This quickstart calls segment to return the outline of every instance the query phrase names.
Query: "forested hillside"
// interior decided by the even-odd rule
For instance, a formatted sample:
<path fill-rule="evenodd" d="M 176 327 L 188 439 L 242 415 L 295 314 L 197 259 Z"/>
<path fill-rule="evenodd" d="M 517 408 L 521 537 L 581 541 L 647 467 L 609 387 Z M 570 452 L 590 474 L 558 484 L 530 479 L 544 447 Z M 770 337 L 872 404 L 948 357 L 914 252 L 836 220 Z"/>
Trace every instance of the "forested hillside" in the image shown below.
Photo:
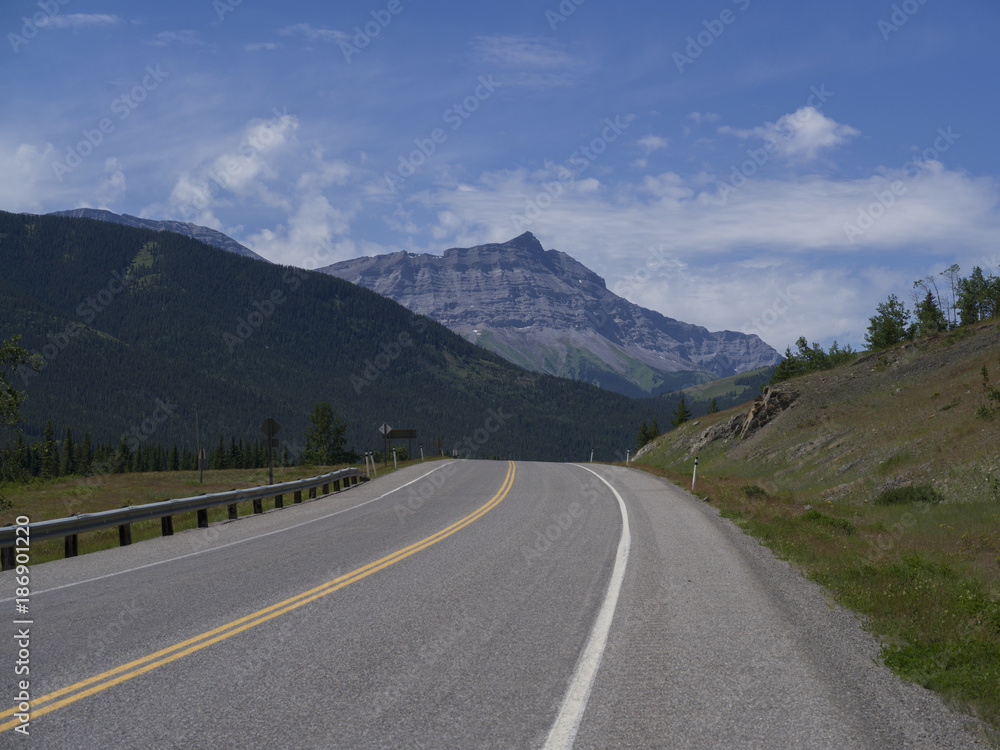
<path fill-rule="evenodd" d="M 270 415 L 284 427 L 278 436 L 289 449 L 300 449 L 313 403 L 328 400 L 347 422 L 347 445 L 358 450 L 381 447 L 378 425 L 417 429 L 427 453 L 434 437 L 442 437 L 446 451 L 457 447 L 481 457 L 582 460 L 594 449 L 605 460 L 632 444 L 635 424 L 648 417 L 670 422 L 666 405 L 636 401 L 580 383 L 527 372 L 447 331 L 444 327 L 374 293 L 328 275 L 268 264 L 228 253 L 183 236 L 82 219 L 0 213 L 0 340 L 22 333 L 22 346 L 41 355 L 45 363 L 37 375 L 24 367 L 12 376 L 13 384 L 28 394 L 20 427 L 29 441 L 40 439 L 50 421 L 58 438 L 69 428 L 78 436 L 88 433 L 95 442 L 118 442 L 123 436 L 141 443 L 194 448 L 197 409 L 203 446 L 212 447 L 221 436 L 259 440 L 258 426 Z M 15 439 L 13 430 L 0 434 L 0 445 Z"/>

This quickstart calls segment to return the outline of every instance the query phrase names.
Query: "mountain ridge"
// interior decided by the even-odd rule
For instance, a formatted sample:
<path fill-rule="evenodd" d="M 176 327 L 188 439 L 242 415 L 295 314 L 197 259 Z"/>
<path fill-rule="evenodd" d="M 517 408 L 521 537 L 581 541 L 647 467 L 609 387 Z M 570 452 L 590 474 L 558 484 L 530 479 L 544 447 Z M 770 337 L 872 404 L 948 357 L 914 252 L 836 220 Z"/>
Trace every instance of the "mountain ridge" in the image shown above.
<path fill-rule="evenodd" d="M 347 445 L 356 449 L 381 448 L 379 424 L 418 429 L 420 443 L 430 452 L 435 438 L 465 455 L 472 439 L 475 456 L 560 461 L 585 459 L 593 448 L 599 461 L 624 456 L 642 419 L 669 422 L 669 402 L 641 402 L 582 383 L 525 371 L 454 334 L 443 326 L 369 290 L 323 273 L 249 260 L 182 235 L 86 219 L 0 212 L 0 252 L 6 271 L 0 278 L 0 341 L 21 333 L 21 346 L 42 356 L 45 364 L 37 374 L 24 367 L 13 374 L 12 385 L 27 393 L 20 422 L 27 439 L 39 439 L 50 419 L 58 435 L 67 428 L 101 442 L 136 433 L 149 442 L 193 446 L 197 421 L 204 444 L 213 444 L 220 435 L 255 440 L 262 436 L 257 426 L 270 415 L 283 426 L 278 440 L 301 449 L 313 403 L 327 400 L 347 421 Z M 160 402 L 171 404 L 171 416 L 163 422 L 150 418 Z M 492 410 L 505 416 L 500 430 L 483 429 Z M 0 431 L 0 445 L 14 436 Z"/>
<path fill-rule="evenodd" d="M 602 277 L 563 251 L 545 249 L 534 235 L 528 232 L 506 242 L 446 249 L 441 256 L 400 252 L 345 261 L 318 269 L 386 295 L 416 313 L 429 316 L 459 334 L 529 369 L 588 382 L 635 397 L 649 396 L 778 363 L 781 355 L 756 336 L 730 331 L 711 332 L 707 328 L 673 319 L 612 294 Z"/>
<path fill-rule="evenodd" d="M 136 228 L 150 229 L 154 231 L 170 231 L 193 238 L 212 246 L 237 254 L 266 262 L 271 262 L 220 231 L 191 223 L 172 220 L 151 220 L 124 214 L 119 214 L 103 209 L 78 208 L 64 211 L 52 212 L 45 215 L 72 218 L 85 218 L 119 224 Z"/>

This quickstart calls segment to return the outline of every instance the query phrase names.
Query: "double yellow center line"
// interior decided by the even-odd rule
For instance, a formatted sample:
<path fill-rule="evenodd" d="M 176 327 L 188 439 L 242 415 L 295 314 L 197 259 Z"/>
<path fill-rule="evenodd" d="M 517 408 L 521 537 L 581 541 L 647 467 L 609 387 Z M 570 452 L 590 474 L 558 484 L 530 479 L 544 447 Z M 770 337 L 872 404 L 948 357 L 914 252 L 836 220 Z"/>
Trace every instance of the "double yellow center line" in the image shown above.
<path fill-rule="evenodd" d="M 328 595 L 431 546 L 471 524 L 495 507 L 506 497 L 513 483 L 515 472 L 515 463 L 509 462 L 507 474 L 502 486 L 490 500 L 472 513 L 433 535 L 378 560 L 295 596 L 219 627 L 108 671 L 30 701 L 32 719 L 39 717 L 179 659 Z M 0 732 L 7 731 L 21 723 L 15 718 L 0 725 Z M 0 713 L 0 720 L 7 719 L 19 711 L 16 707 Z"/>

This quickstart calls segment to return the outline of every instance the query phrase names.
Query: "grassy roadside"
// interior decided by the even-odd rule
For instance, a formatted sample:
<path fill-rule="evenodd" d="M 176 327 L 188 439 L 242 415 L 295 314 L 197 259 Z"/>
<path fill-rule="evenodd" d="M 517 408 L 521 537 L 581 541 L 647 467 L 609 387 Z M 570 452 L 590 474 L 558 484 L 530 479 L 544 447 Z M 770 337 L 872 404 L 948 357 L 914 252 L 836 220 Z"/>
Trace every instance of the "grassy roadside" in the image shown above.
<path fill-rule="evenodd" d="M 128 474 L 112 474 L 93 477 L 69 477 L 50 480 L 37 480 L 27 483 L 0 483 L 0 497 L 6 497 L 10 504 L 0 515 L 0 526 L 12 525 L 16 517 L 24 515 L 34 522 L 143 504 L 266 485 L 268 481 L 268 469 L 205 470 L 203 483 L 199 482 L 198 471 L 174 471 Z M 79 555 L 119 545 L 117 527 L 79 536 Z M 31 550 L 32 565 L 64 558 L 64 540 L 32 541 Z M 274 467 L 274 482 L 279 483 L 320 475 L 343 467 Z M 161 536 L 161 523 L 157 520 L 132 524 L 132 543 Z M 196 513 L 174 515 L 174 533 L 197 527 Z M 224 506 L 208 510 L 209 523 L 228 520 L 228 509 Z M 252 515 L 252 503 L 246 502 L 238 505 L 239 516 Z M 262 504 L 265 512 L 274 509 L 274 498 L 266 498 Z M 395 471 L 391 465 L 377 467 L 379 476 Z M 399 463 L 399 468 L 419 463 L 418 459 Z M 292 498 L 284 497 L 285 506 L 292 504 Z"/>
<path fill-rule="evenodd" d="M 996 368 L 998 339 L 995 324 L 977 335 L 923 342 L 856 363 L 791 381 L 788 385 L 800 392 L 798 400 L 759 432 L 746 439 L 721 440 L 700 447 L 697 495 L 829 591 L 837 602 L 862 614 L 869 629 L 882 640 L 884 662 L 902 677 L 939 692 L 948 702 L 1000 728 L 1000 483 L 997 478 L 1000 421 L 975 418 L 982 391 L 980 369 L 985 361 Z M 708 426 L 746 409 L 746 405 L 684 426 L 666 435 L 636 466 L 689 489 L 693 465 L 692 444 Z"/>

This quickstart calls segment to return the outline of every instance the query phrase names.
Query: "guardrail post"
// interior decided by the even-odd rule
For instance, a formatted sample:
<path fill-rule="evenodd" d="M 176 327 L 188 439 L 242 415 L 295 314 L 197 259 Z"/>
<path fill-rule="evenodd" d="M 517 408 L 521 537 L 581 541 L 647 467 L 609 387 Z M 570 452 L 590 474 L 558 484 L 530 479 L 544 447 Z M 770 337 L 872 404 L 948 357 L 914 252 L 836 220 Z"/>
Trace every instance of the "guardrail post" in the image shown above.
<path fill-rule="evenodd" d="M 238 520 L 238 509 L 236 503 L 228 504 L 228 520 Z"/>
<path fill-rule="evenodd" d="M 174 533 L 172 516 L 163 516 L 161 519 L 161 536 L 172 536 Z"/>
<path fill-rule="evenodd" d="M 208 519 L 208 513 L 207 509 L 197 510 L 197 522 L 199 528 L 208 528 L 209 524 Z"/>
<path fill-rule="evenodd" d="M 341 481 L 339 480 L 334 480 L 333 484 L 334 490 L 335 492 L 339 492 L 341 489 Z"/>
<path fill-rule="evenodd" d="M 262 500 L 260 499 L 254 499 L 253 502 L 253 514 L 259 514 L 263 513 Z"/>
<path fill-rule="evenodd" d="M 312 486 L 309 490 L 308 495 L 309 499 L 315 499 L 316 497 L 316 488 Z"/>
<path fill-rule="evenodd" d="M 4 571 L 12 569 L 15 567 L 15 552 L 14 547 L 5 547 L 0 550 L 0 568 Z"/>
<path fill-rule="evenodd" d="M 275 496 L 275 508 L 283 508 L 284 505 L 283 500 L 283 494 L 279 494 Z"/>
<path fill-rule="evenodd" d="M 350 479 L 352 486 L 357 485 L 359 481 L 357 475 L 350 477 Z"/>
<path fill-rule="evenodd" d="M 74 557 L 78 555 L 78 537 L 76 534 L 72 534 L 65 537 L 64 549 L 65 557 Z"/>
<path fill-rule="evenodd" d="M 293 502 L 296 503 L 301 503 L 302 501 L 301 491 L 297 489 L 294 493 L 293 498 Z"/>
<path fill-rule="evenodd" d="M 118 526 L 120 546 L 126 546 L 132 544 L 131 525 L 129 524 L 123 524 Z"/>
<path fill-rule="evenodd" d="M 329 494 L 329 483 L 325 483 L 323 486 L 323 494 L 325 495 Z"/>

